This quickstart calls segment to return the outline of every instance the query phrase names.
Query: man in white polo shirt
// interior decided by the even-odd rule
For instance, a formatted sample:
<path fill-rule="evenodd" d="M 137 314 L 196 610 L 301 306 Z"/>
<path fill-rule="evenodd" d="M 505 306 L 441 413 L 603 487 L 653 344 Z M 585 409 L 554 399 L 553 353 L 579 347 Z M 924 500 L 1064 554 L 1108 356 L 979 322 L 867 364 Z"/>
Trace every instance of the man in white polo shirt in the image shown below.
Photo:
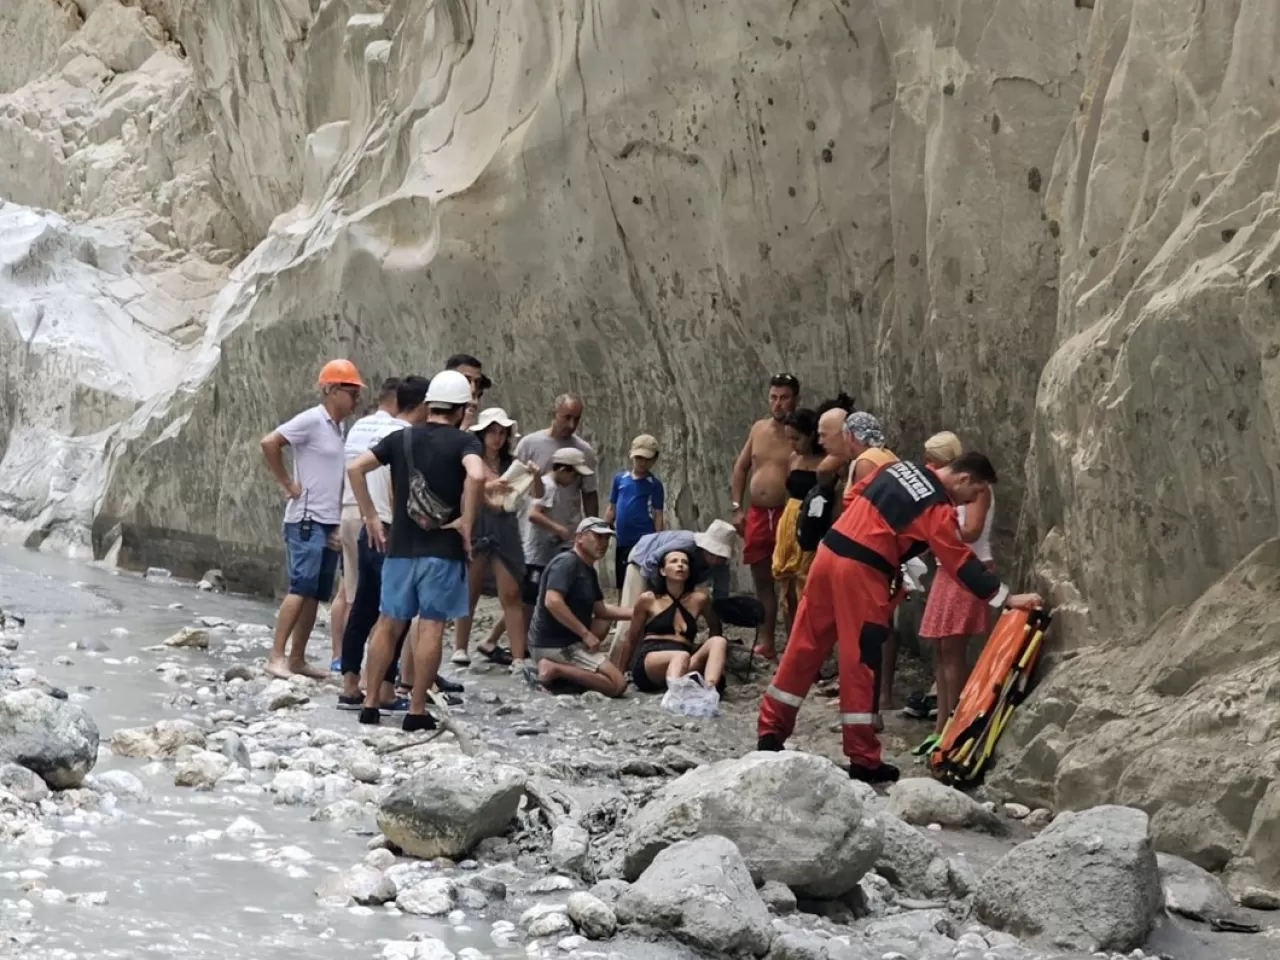
<path fill-rule="evenodd" d="M 322 680 L 328 673 L 307 663 L 305 653 L 320 602 L 331 599 L 340 548 L 339 527 L 344 477 L 345 457 L 341 421 L 354 412 L 364 385 L 354 364 L 344 359 L 330 361 L 322 368 L 318 380 L 322 402 L 291 419 L 263 438 L 260 445 L 269 470 L 288 498 L 283 525 L 289 576 L 289 590 L 279 610 L 273 646 L 265 667 L 268 673 L 282 678 L 297 673 Z M 293 449 L 292 473 L 285 468 L 284 447 Z"/>

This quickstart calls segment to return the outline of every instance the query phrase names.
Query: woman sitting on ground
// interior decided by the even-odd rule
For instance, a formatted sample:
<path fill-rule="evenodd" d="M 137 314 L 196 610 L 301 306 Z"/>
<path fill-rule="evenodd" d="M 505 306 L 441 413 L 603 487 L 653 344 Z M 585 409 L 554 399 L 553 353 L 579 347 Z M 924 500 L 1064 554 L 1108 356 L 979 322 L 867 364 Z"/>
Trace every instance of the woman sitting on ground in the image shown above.
<path fill-rule="evenodd" d="M 473 617 L 480 596 L 490 584 L 496 589 L 511 644 L 511 654 L 494 644 L 477 647 L 477 652 L 493 663 L 504 665 L 525 660 L 527 627 L 521 593 L 525 572 L 522 539 L 516 514 L 503 508 L 510 487 L 501 478 L 514 462 L 511 443 L 516 424 L 502 408 L 489 408 L 480 412 L 471 430 L 481 439 L 486 473 L 485 501 L 478 512 L 472 538 L 472 559 L 468 574 L 471 613 Z M 450 662 L 456 665 L 470 664 L 469 646 L 472 620 L 470 616 L 456 621 L 455 649 Z M 533 476 L 532 495 L 536 498 L 543 494 L 539 471 L 531 464 L 526 464 Z"/>
<path fill-rule="evenodd" d="M 626 648 L 636 650 L 631 667 L 632 681 L 639 691 L 654 693 L 663 691 L 671 681 L 693 672 L 699 672 L 708 686 L 722 688 L 728 643 L 723 636 L 711 636 L 696 652 L 693 645 L 697 635 L 697 620 L 712 607 L 709 595 L 697 589 L 688 589 L 691 559 L 688 553 L 673 549 L 662 557 L 657 580 L 635 602 Z"/>

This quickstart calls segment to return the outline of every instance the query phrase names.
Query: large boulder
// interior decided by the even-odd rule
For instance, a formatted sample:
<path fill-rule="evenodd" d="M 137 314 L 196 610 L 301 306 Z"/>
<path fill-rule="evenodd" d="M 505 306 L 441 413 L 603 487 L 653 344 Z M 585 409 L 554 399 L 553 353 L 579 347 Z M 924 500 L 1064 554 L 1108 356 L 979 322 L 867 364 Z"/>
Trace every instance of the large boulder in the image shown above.
<path fill-rule="evenodd" d="M 1236 912 L 1235 904 L 1219 879 L 1195 864 L 1171 854 L 1159 853 L 1157 860 L 1165 907 L 1171 912 L 1206 922 L 1218 918 L 1229 917 Z"/>
<path fill-rule="evenodd" d="M 955 869 L 937 842 L 891 813 L 881 812 L 876 816 L 883 828 L 883 839 L 881 851 L 874 865 L 876 872 L 907 897 L 925 899 L 962 897 L 968 893 L 968 876 Z"/>
<path fill-rule="evenodd" d="M 616 905 L 617 918 L 625 923 L 640 924 L 665 931 L 682 941 L 718 956 L 747 954 L 760 957 L 768 951 L 773 934 L 770 915 L 755 888 L 747 865 L 734 843 L 722 836 L 709 836 L 677 843 L 659 852 L 634 884 L 621 896 Z"/>
<path fill-rule="evenodd" d="M 464 756 L 448 756 L 435 759 L 423 770 L 391 792 L 381 803 L 377 818 L 378 825 L 387 838 L 409 855 L 424 858 L 463 856 L 480 841 L 504 833 L 515 817 L 525 790 L 526 776 L 520 769 L 509 765 L 484 761 Z"/>
<path fill-rule="evenodd" d="M 1157 860 L 1150 840 L 1148 815 L 1132 807 L 1104 806 L 1077 813 L 1063 813 L 1036 838 L 1015 847 L 980 878 L 973 907 L 979 919 L 995 928 L 1023 937 L 1038 938 L 1054 945 L 1089 951 L 1126 951 L 1142 946 L 1163 903 Z"/>
<path fill-rule="evenodd" d="M 77 788 L 96 763 L 99 735 L 93 719 L 80 707 L 32 688 L 0 695 L 0 763 L 10 762 L 18 764 L 38 774 L 51 789 Z"/>
<path fill-rule="evenodd" d="M 937 824 L 946 827 L 978 829 L 997 834 L 1007 832 L 1004 823 L 992 812 L 983 807 L 971 797 L 934 779 L 925 777 L 904 779 L 893 785 L 889 792 L 887 810 L 907 823 L 922 826 Z"/>
<path fill-rule="evenodd" d="M 623 869 L 628 880 L 638 878 L 660 852 L 678 841 L 716 833 L 734 842 L 756 881 L 776 880 L 790 886 L 799 896 L 811 898 L 837 897 L 851 890 L 875 862 L 881 847 L 882 827 L 866 810 L 846 772 L 825 758 L 792 751 L 777 753 L 758 753 L 697 768 L 673 781 L 631 820 L 625 841 Z"/>

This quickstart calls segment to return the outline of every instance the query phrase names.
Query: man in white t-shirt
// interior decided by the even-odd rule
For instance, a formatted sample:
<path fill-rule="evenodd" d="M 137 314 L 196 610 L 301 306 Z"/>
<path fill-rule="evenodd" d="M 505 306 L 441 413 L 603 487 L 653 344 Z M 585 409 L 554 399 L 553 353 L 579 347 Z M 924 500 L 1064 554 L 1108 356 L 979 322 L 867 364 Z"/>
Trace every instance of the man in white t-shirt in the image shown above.
<path fill-rule="evenodd" d="M 348 479 L 344 486 L 342 530 L 344 569 L 343 589 L 350 607 L 341 637 L 340 667 L 344 689 L 337 702 L 340 709 L 359 710 L 364 699 L 359 684 L 366 643 L 379 614 L 378 606 L 383 555 L 371 550 L 364 535 L 364 526 Z M 387 436 L 411 425 L 412 412 L 421 407 L 429 382 L 425 378 L 412 376 L 404 379 L 390 378 L 381 385 L 378 411 L 357 421 L 348 431 L 345 447 L 347 465 Z M 366 480 L 376 513 L 384 526 L 389 527 L 392 520 L 390 468 L 382 467 L 367 474 Z M 361 570 L 376 581 L 360 589 Z M 394 702 L 394 687 L 383 701 Z"/>

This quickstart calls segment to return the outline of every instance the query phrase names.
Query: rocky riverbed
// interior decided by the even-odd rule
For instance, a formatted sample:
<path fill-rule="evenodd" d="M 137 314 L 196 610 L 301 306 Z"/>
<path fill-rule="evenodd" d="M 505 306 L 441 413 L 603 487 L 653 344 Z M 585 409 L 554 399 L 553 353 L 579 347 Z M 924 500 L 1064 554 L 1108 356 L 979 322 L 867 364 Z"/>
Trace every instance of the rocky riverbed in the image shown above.
<path fill-rule="evenodd" d="M 335 686 L 261 676 L 272 611 L 268 605 L 18 551 L 0 551 L 0 607 L 25 616 L 0 637 L 0 805 L 0 951 L 31 958 L 168 956 L 190 958 L 378 957 L 435 960 L 453 957 L 664 958 L 740 955 L 786 960 L 1015 960 L 1127 956 L 1260 960 L 1280 954 L 1280 927 L 1232 903 L 1215 879 L 1153 851 L 1145 813 L 1113 806 L 1058 817 L 980 792 L 971 798 L 913 775 L 884 795 L 853 784 L 825 756 L 837 756 L 834 703 L 817 695 L 806 708 L 793 753 L 749 756 L 760 676 L 732 682 L 718 720 L 691 720 L 663 714 L 655 698 L 551 697 L 482 666 L 454 672 L 467 691 L 454 715 L 466 736 L 409 737 L 391 722 L 370 731 L 334 708 Z M 1222 933 L 1186 916 L 1260 924 L 1258 934 Z M 902 723 L 887 738 L 898 751 L 920 731 Z"/>

